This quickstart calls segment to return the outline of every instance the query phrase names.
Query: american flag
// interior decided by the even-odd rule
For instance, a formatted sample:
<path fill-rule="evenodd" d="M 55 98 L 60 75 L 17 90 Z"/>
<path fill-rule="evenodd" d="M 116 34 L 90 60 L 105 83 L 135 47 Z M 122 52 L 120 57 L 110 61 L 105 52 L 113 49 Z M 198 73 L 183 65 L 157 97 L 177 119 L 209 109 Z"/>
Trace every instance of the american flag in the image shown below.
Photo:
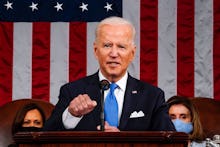
<path fill-rule="evenodd" d="M 129 72 L 132 76 L 157 86 L 164 90 L 166 99 L 174 95 L 181 95 L 191 97 L 208 97 L 220 100 L 220 4 L 220 0 L 101 0 L 59 0 L 55 1 L 37 0 L 0 0 L 0 105 L 16 99 L 28 98 L 41 99 L 56 104 L 58 100 L 59 89 L 61 85 L 67 82 L 72 81 L 93 73 L 98 70 L 98 64 L 93 55 L 94 30 L 98 22 L 102 19 L 109 16 L 120 16 L 129 20 L 135 25 L 137 32 L 137 36 L 135 40 L 137 45 L 137 49 L 136 57 L 129 68 Z"/>

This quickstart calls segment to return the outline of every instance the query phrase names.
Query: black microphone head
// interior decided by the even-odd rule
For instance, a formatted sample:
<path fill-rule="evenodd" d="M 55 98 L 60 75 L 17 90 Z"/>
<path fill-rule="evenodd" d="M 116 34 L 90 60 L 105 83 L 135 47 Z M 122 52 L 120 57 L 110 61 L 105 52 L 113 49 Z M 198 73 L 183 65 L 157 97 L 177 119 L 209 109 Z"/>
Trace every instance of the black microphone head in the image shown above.
<path fill-rule="evenodd" d="M 101 81 L 100 82 L 100 88 L 103 90 L 107 90 L 108 88 L 109 90 L 110 84 L 107 80 L 103 80 Z"/>

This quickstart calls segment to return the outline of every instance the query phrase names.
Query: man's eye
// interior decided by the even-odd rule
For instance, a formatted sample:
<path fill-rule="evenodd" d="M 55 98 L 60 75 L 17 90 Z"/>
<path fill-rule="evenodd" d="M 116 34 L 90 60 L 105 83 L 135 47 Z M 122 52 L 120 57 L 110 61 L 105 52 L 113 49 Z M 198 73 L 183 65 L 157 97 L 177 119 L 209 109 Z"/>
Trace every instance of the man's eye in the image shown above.
<path fill-rule="evenodd" d="M 118 48 L 124 49 L 125 47 L 121 45 L 119 45 Z"/>
<path fill-rule="evenodd" d="M 111 45 L 109 44 L 104 44 L 104 47 L 109 48 L 107 47 L 111 47 Z"/>

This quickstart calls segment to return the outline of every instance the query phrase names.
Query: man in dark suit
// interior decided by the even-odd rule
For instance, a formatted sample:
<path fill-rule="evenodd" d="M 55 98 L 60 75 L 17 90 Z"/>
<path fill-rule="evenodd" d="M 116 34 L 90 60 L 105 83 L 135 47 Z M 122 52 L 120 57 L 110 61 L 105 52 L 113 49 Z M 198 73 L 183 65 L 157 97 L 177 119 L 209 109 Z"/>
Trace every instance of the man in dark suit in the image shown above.
<path fill-rule="evenodd" d="M 101 122 L 100 118 L 101 108 L 101 104 L 100 81 L 104 79 L 108 81 L 112 84 L 113 83 L 117 84 L 117 86 L 113 93 L 116 98 L 117 113 L 115 113 L 118 123 L 115 125 L 111 125 L 110 120 L 106 120 L 104 125 L 105 131 L 113 132 L 122 131 L 175 131 L 174 127 L 167 113 L 168 108 L 164 98 L 164 93 L 161 89 L 136 79 L 130 76 L 127 70 L 135 55 L 136 47 L 134 42 L 135 34 L 135 30 L 132 24 L 128 21 L 119 17 L 110 17 L 100 22 L 96 30 L 96 39 L 94 42 L 94 54 L 99 63 L 99 69 L 97 73 L 73 82 L 68 83 L 61 87 L 60 91 L 59 100 L 55 107 L 55 108 L 50 117 L 45 123 L 44 130 L 50 131 L 51 130 L 74 130 L 91 131 L 100 130 L 100 126 Z M 108 94 L 110 90 L 106 90 L 104 94 L 105 102 Z M 104 109 L 109 109 L 114 106 L 110 106 Z"/>

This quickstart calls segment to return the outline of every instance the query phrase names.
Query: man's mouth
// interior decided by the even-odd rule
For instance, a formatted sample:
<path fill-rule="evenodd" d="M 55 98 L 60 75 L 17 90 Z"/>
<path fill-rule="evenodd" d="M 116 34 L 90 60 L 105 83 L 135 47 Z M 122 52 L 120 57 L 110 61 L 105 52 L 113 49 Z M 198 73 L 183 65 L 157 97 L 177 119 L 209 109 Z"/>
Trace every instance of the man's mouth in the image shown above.
<path fill-rule="evenodd" d="M 119 65 L 119 63 L 117 62 L 107 62 L 108 65 L 115 66 Z"/>

